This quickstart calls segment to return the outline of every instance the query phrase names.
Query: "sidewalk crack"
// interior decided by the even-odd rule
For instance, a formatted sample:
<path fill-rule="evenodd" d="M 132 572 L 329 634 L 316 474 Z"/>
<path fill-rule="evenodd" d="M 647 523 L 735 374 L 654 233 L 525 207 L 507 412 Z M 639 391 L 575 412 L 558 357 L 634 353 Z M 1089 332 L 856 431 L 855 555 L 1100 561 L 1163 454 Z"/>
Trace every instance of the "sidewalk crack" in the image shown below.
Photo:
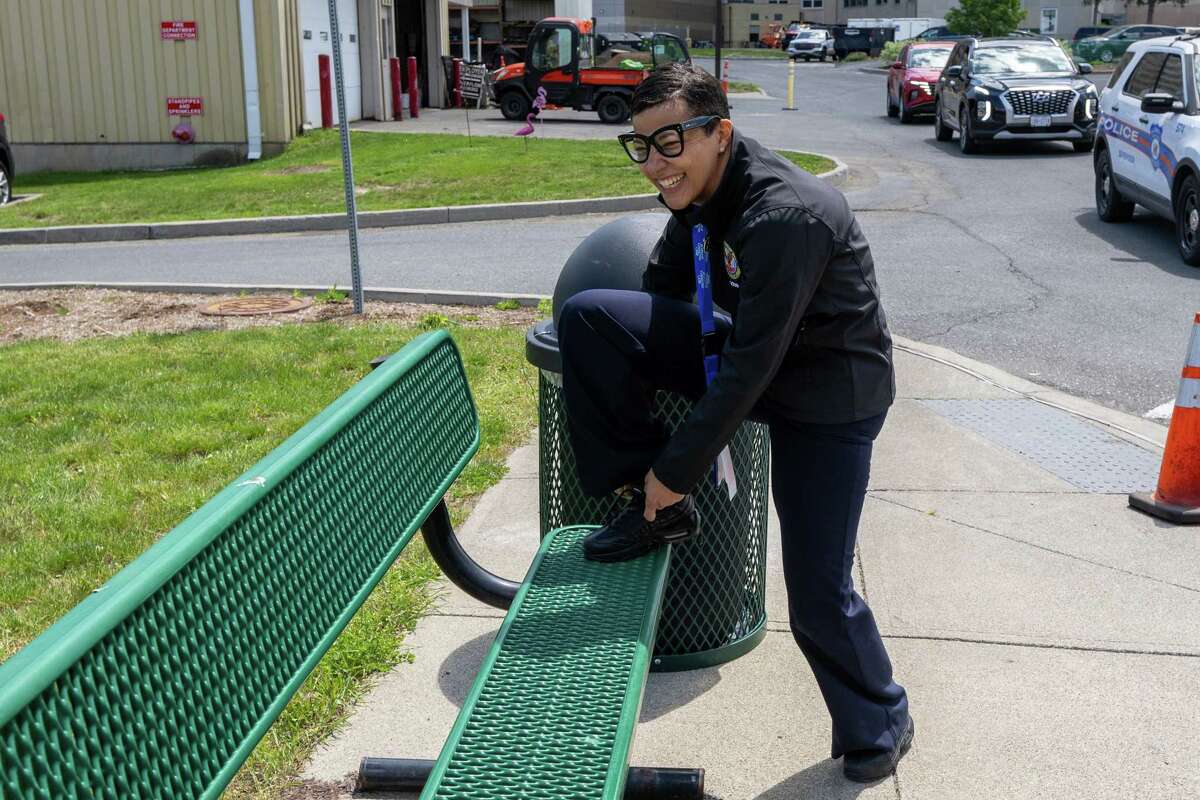
<path fill-rule="evenodd" d="M 1178 583 L 1154 576 L 1125 569 L 1109 564 L 1059 550 L 1043 545 L 965 522 L 939 514 L 936 518 L 967 529 L 976 531 L 1072 560 L 1132 577 L 1193 593 L 1200 593 L 1200 588 Z M 926 511 L 916 507 L 877 495 L 871 495 L 871 499 L 886 503 L 924 515 Z"/>

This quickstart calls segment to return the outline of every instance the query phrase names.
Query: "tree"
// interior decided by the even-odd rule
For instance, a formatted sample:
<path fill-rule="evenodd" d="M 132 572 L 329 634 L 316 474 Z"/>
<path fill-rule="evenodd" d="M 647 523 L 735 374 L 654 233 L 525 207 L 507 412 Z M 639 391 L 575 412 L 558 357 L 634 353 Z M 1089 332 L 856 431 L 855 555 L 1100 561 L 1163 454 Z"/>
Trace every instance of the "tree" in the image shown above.
<path fill-rule="evenodd" d="M 1003 36 L 1013 31 L 1026 16 L 1026 12 L 1020 0 L 961 0 L 961 7 L 949 9 L 945 14 L 947 24 L 952 33 L 983 36 Z"/>

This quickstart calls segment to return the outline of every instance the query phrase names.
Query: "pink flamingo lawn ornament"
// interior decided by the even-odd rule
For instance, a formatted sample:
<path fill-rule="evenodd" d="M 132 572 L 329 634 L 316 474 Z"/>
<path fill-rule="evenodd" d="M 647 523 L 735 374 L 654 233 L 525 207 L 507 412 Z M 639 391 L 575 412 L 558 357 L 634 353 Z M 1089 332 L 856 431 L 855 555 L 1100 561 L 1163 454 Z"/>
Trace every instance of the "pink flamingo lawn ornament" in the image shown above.
<path fill-rule="evenodd" d="M 534 120 L 538 113 L 543 110 L 547 101 L 545 87 L 539 86 L 534 100 L 532 106 L 533 109 L 527 116 L 525 125 L 514 133 L 514 135 L 523 137 L 528 136 L 535 132 Z"/>

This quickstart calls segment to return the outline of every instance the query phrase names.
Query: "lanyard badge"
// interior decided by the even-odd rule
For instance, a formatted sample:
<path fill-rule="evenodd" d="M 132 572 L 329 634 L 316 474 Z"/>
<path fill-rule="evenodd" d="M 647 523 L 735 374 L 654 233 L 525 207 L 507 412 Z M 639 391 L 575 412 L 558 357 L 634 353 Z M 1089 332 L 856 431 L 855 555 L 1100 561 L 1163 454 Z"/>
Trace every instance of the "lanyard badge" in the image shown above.
<path fill-rule="evenodd" d="M 707 385 L 711 385 L 719 370 L 720 358 L 712 345 L 715 341 L 716 329 L 713 310 L 712 285 L 708 247 L 708 233 L 705 225 L 698 224 L 692 228 L 693 255 L 697 303 L 699 310 L 703 362 Z M 729 498 L 733 498 L 737 492 L 736 479 L 729 449 L 727 445 L 719 455 L 711 473 L 714 485 L 726 484 Z"/>

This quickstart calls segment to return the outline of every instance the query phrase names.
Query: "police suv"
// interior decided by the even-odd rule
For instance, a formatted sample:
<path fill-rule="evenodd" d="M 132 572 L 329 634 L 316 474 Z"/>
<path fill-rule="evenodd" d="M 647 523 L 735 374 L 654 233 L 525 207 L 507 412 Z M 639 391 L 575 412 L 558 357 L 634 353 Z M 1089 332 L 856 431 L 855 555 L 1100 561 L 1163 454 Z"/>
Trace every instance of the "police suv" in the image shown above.
<path fill-rule="evenodd" d="M 1133 44 L 1120 61 L 1100 99 L 1100 117 L 1094 155 L 1095 193 L 1098 216 L 1107 223 L 1129 221 L 1137 204 L 1175 221 L 1177 242 L 1184 262 L 1200 266 L 1200 105 L 1197 94 L 1197 71 L 1200 67 L 1200 43 L 1195 35 L 1157 38 Z"/>

